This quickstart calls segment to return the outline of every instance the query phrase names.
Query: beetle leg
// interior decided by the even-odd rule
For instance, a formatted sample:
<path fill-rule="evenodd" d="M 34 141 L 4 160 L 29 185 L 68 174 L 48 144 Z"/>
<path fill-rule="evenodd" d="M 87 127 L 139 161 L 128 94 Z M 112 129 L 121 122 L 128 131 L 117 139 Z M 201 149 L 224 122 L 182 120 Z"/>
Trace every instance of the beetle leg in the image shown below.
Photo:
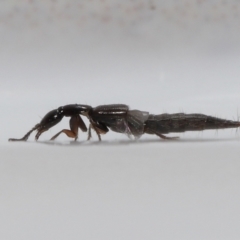
<path fill-rule="evenodd" d="M 66 129 L 64 129 L 59 132 L 50 139 L 51 140 L 53 140 L 57 138 L 61 133 L 65 133 L 68 137 L 73 138 L 75 138 L 75 142 L 77 140 L 78 136 L 78 127 L 80 127 L 79 124 L 79 118 L 81 118 L 77 115 L 75 115 L 71 117 L 69 122 L 70 128 L 70 130 Z M 85 124 L 84 125 L 85 127 Z"/>
<path fill-rule="evenodd" d="M 92 137 L 91 131 L 92 127 L 92 126 L 91 122 L 89 125 L 88 134 L 88 139 L 86 140 L 90 140 Z"/>
<path fill-rule="evenodd" d="M 104 134 L 108 132 L 109 131 L 107 127 L 104 125 L 100 123 L 96 123 L 90 120 L 90 122 L 88 134 L 88 139 L 86 140 L 90 140 L 91 136 L 92 137 L 91 133 L 91 129 L 94 129 L 96 133 L 98 136 L 99 141 L 101 141 L 101 137 L 100 134 Z"/>
<path fill-rule="evenodd" d="M 87 128 L 84 122 L 80 116 L 78 115 L 76 116 L 77 120 L 78 126 L 83 132 L 87 132 Z"/>
<path fill-rule="evenodd" d="M 61 133 L 65 133 L 68 137 L 73 138 L 75 138 L 75 142 L 77 139 L 77 135 L 73 132 L 72 131 L 67 129 L 64 129 L 62 130 L 52 137 L 50 140 L 53 140 L 57 138 Z"/>
<path fill-rule="evenodd" d="M 87 140 L 90 140 L 91 136 L 92 138 L 91 129 L 94 129 L 98 137 L 99 141 L 101 141 L 101 136 L 100 135 L 99 128 L 96 126 L 94 126 L 94 123 L 92 123 L 89 125 L 88 138 Z"/>
<path fill-rule="evenodd" d="M 159 134 L 157 134 L 156 132 L 156 135 L 163 139 L 168 140 L 172 140 L 180 138 L 176 136 L 177 137 L 168 137 L 162 134 L 157 133 Z"/>

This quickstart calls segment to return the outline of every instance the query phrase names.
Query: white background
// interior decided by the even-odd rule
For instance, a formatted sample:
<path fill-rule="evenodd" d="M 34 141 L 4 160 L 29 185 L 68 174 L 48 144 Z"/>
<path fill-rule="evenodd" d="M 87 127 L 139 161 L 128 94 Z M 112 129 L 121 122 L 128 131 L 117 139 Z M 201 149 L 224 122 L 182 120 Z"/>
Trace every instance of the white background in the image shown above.
<path fill-rule="evenodd" d="M 105 239 L 239 239 L 240 205 L 240 160 L 239 133 L 234 129 L 180 134 L 179 141 L 164 141 L 154 136 L 144 136 L 136 143 L 123 135 L 111 132 L 102 137 L 104 141 L 99 144 L 95 132 L 91 141 L 86 143 L 87 133 L 81 133 L 76 144 L 62 134 L 53 144 L 47 140 L 62 128 L 68 128 L 68 119 L 64 119 L 61 123 L 42 135 L 39 142 L 34 142 L 34 135 L 25 143 L 7 142 L 9 137 L 21 137 L 37 123 L 47 112 L 60 106 L 72 103 L 88 104 L 93 106 L 116 103 L 128 104 L 132 108 L 159 114 L 165 112 L 203 113 L 224 118 L 238 119 L 240 104 L 240 4 L 236 1 L 154 1 L 122 1 L 118 0 L 74 1 L 23 1 L 9 0 L 0 2 L 0 107 L 1 111 L 0 126 L 0 239 L 8 240 L 17 239 Z"/>

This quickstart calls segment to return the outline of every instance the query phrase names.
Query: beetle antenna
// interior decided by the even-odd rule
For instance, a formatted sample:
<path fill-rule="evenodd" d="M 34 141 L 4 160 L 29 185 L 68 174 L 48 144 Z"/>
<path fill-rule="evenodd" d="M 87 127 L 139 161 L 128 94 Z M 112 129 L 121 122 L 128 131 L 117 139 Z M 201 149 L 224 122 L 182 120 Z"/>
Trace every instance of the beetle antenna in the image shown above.
<path fill-rule="evenodd" d="M 27 141 L 27 140 L 32 132 L 38 129 L 39 128 L 39 124 L 36 124 L 32 129 L 25 134 L 22 138 L 18 139 L 13 138 L 9 138 L 8 141 Z"/>

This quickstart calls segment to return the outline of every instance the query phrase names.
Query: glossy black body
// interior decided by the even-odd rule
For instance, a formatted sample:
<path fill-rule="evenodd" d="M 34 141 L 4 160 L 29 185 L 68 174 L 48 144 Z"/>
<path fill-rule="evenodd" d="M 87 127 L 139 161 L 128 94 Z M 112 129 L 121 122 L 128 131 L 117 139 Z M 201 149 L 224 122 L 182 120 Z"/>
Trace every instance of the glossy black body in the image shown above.
<path fill-rule="evenodd" d="M 115 132 L 122 133 L 139 138 L 143 133 L 154 134 L 165 139 L 170 139 L 162 134 L 190 131 L 200 131 L 208 129 L 236 128 L 240 126 L 240 122 L 222 119 L 202 114 L 186 114 L 182 113 L 168 114 L 167 113 L 158 115 L 150 114 L 148 112 L 137 110 L 130 110 L 128 106 L 123 104 L 100 105 L 94 108 L 88 105 L 74 104 L 69 104 L 58 108 L 47 113 L 41 121 L 37 124 L 28 132 L 22 138 L 18 139 L 10 138 L 9 141 L 26 141 L 32 132 L 36 130 L 37 132 L 35 138 L 37 140 L 41 134 L 57 124 L 61 121 L 63 117 L 70 117 L 69 126 L 70 124 L 70 129 L 63 129 L 51 138 L 52 141 L 62 133 L 64 133 L 69 137 L 77 139 L 78 137 L 78 131 L 79 127 L 84 133 L 88 130 L 88 140 L 91 138 L 91 129 L 94 129 L 98 136 L 99 140 L 101 140 L 101 134 L 107 133 L 110 129 Z M 81 116 L 86 116 L 89 120 L 90 124 L 88 129 L 82 119 Z"/>
<path fill-rule="evenodd" d="M 124 120 L 126 119 L 128 112 L 129 109 L 127 105 L 119 104 L 115 104 L 111 105 L 103 105 L 96 107 L 92 109 L 88 112 L 88 116 L 91 121 L 91 123 L 97 126 L 103 130 L 108 131 L 107 128 L 116 128 L 117 133 L 118 132 L 124 132 L 126 131 L 126 127 L 124 124 Z"/>
<path fill-rule="evenodd" d="M 214 117 L 202 114 L 187 114 L 181 113 L 169 114 L 165 113 L 165 114 L 156 115 L 150 114 L 148 119 L 145 123 L 145 133 L 152 134 L 162 134 L 182 132 L 189 131 L 198 131 L 215 129 L 236 128 L 240 126 L 240 122 L 236 121 L 227 120 Z"/>
<path fill-rule="evenodd" d="M 144 132 L 144 122 L 147 120 L 149 113 L 137 110 L 129 110 L 129 107 L 127 105 L 119 104 L 114 104 L 112 105 L 104 105 L 98 106 L 89 111 L 88 115 L 93 128 L 97 132 L 98 129 L 104 133 L 108 131 L 108 128 L 115 132 L 128 134 L 128 136 L 132 135 L 137 138 L 141 136 Z"/>

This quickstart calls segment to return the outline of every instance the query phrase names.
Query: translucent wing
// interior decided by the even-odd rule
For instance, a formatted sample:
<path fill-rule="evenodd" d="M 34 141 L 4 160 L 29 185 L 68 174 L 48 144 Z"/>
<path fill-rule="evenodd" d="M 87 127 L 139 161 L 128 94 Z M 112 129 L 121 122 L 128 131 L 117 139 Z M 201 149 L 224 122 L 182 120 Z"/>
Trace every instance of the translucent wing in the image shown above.
<path fill-rule="evenodd" d="M 139 138 L 144 132 L 144 124 L 147 119 L 148 119 L 149 113 L 144 111 L 134 110 L 130 110 L 128 111 L 127 120 L 127 124 L 130 134 L 132 134 L 135 138 Z"/>
<path fill-rule="evenodd" d="M 144 124 L 147 119 L 148 119 L 149 113 L 147 112 L 136 110 L 129 110 L 126 117 L 125 118 L 117 119 L 117 121 L 111 126 L 110 127 L 111 130 L 116 132 L 128 134 L 129 138 L 132 134 L 135 138 L 139 138 L 144 132 Z"/>

